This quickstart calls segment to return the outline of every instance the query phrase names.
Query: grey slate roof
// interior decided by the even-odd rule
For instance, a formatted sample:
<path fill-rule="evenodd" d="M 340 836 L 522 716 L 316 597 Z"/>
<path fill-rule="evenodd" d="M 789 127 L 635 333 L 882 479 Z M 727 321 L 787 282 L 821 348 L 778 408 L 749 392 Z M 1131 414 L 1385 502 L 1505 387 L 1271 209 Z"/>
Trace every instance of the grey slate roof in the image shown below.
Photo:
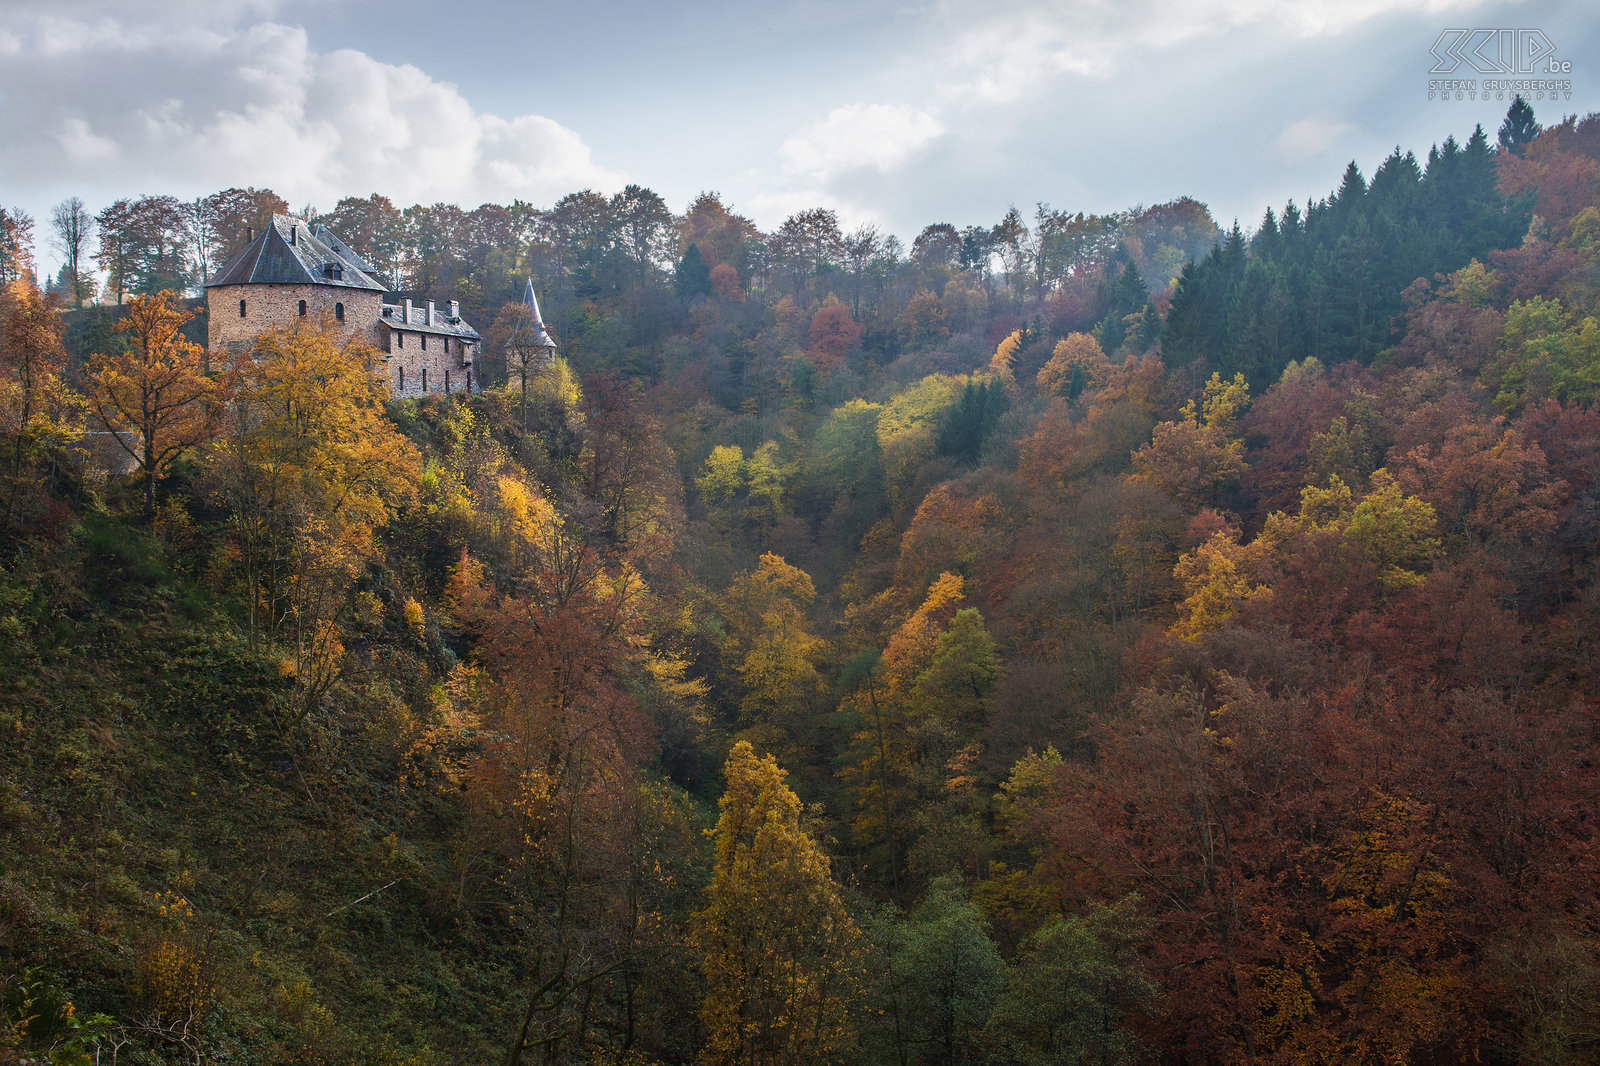
<path fill-rule="evenodd" d="M 529 277 L 527 284 L 523 302 L 530 308 L 534 327 L 534 331 L 532 344 L 536 347 L 547 347 L 553 349 L 558 346 L 548 332 L 544 324 L 532 283 Z"/>
<path fill-rule="evenodd" d="M 481 340 L 481 335 L 457 315 L 452 323 L 448 309 L 436 309 L 433 325 L 428 324 L 426 303 L 420 306 L 413 305 L 409 321 L 405 317 L 404 304 L 382 304 L 379 322 L 391 329 L 461 338 L 472 341 Z"/>
<path fill-rule="evenodd" d="M 387 287 L 372 276 L 373 269 L 324 227 L 313 227 L 300 219 L 274 214 L 270 225 L 242 251 L 227 262 L 206 284 L 207 288 L 228 285 L 257 284 L 313 284 L 383 292 Z"/>

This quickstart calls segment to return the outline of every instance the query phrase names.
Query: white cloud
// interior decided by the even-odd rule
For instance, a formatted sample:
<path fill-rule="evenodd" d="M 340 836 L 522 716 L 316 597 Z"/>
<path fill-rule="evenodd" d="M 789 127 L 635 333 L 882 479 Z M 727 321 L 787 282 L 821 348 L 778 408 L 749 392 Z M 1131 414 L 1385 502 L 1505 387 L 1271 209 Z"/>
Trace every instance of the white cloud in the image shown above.
<path fill-rule="evenodd" d="M 784 141 L 779 154 L 789 170 L 825 180 L 849 171 L 869 168 L 885 173 L 893 170 L 944 132 L 944 127 L 932 112 L 900 104 L 853 104 L 833 108 L 824 119 L 806 126 Z"/>
<path fill-rule="evenodd" d="M 1277 153 L 1288 163 L 1297 164 L 1323 155 L 1354 131 L 1354 126 L 1330 112 L 1317 112 L 1286 125 L 1276 140 Z"/>
<path fill-rule="evenodd" d="M 75 163 L 89 164 L 103 162 L 116 154 L 116 144 L 111 139 L 96 134 L 83 118 L 66 119 L 57 135 L 57 140 L 67 157 Z"/>
<path fill-rule="evenodd" d="M 1104 80 L 1160 51 L 1224 38 L 1241 30 L 1258 28 L 1270 35 L 1299 39 L 1339 35 L 1381 17 L 1403 14 L 1429 14 L 1478 6 L 1477 0 L 1126 0 L 1048 0 L 996 9 L 982 0 L 944 0 L 928 10 L 928 29 L 933 36 L 946 42 L 938 68 L 948 73 L 945 91 L 950 98 L 985 103 L 1008 103 L 1026 97 L 1063 73 Z"/>
<path fill-rule="evenodd" d="M 192 196 L 231 185 L 269 186 L 294 203 L 331 207 L 340 196 L 379 192 L 401 203 L 547 201 L 585 185 L 610 190 L 624 183 L 620 176 L 597 164 L 579 134 L 539 114 L 506 118 L 474 109 L 457 88 L 412 66 L 384 63 L 358 50 L 315 51 L 302 28 L 267 22 L 123 25 L 81 3 L 82 20 L 59 14 L 24 19 L 0 36 L 0 53 L 15 36 L 16 54 L 0 68 L 0 137 L 12 147 L 0 160 L 0 183 L 25 197 L 38 182 L 37 196 L 56 198 L 64 187 L 98 200 L 153 191 Z M 277 5 L 245 1 L 224 5 L 221 14 L 241 19 Z"/>

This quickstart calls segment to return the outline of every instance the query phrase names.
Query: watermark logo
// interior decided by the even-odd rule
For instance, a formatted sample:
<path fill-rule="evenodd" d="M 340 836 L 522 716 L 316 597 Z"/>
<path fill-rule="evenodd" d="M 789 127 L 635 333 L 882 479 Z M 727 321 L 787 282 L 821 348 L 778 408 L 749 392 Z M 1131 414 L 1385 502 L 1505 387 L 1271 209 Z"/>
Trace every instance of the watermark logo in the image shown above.
<path fill-rule="evenodd" d="M 1554 59 L 1556 47 L 1541 29 L 1447 29 L 1440 34 L 1430 51 L 1436 62 L 1429 73 L 1438 74 L 1454 73 L 1464 64 L 1479 74 L 1554 74 L 1571 73 L 1571 62 Z"/>
<path fill-rule="evenodd" d="M 1555 43 L 1540 29 L 1485 28 L 1467 29 L 1454 28 L 1443 30 L 1428 52 L 1434 60 L 1430 75 L 1462 75 L 1457 77 L 1433 77 L 1428 82 L 1429 100 L 1506 99 L 1520 94 L 1530 99 L 1571 99 L 1572 61 L 1559 58 Z"/>

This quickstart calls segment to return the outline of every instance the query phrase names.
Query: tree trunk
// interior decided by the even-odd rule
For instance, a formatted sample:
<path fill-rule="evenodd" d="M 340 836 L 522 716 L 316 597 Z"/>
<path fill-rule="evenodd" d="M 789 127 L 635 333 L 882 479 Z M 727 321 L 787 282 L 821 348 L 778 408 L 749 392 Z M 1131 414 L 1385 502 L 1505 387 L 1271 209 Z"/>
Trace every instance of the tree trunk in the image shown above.
<path fill-rule="evenodd" d="M 155 512 L 155 458 L 153 444 L 150 435 L 146 432 L 143 443 L 144 503 L 144 514 L 147 519 L 153 519 Z"/>

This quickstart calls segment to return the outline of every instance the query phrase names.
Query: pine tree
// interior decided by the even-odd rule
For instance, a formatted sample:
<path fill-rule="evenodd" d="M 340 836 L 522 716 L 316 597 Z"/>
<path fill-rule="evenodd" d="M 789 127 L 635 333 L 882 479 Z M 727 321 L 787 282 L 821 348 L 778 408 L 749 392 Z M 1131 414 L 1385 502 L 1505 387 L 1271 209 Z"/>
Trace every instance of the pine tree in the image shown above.
<path fill-rule="evenodd" d="M 1514 99 L 1498 132 L 1498 144 L 1501 149 L 1520 157 L 1525 154 L 1527 146 L 1541 130 L 1531 106 L 1519 93 Z"/>
<path fill-rule="evenodd" d="M 689 302 L 700 296 L 709 295 L 712 290 L 710 268 L 707 266 L 697 243 L 690 243 L 675 268 L 674 284 L 675 290 L 680 299 Z"/>

